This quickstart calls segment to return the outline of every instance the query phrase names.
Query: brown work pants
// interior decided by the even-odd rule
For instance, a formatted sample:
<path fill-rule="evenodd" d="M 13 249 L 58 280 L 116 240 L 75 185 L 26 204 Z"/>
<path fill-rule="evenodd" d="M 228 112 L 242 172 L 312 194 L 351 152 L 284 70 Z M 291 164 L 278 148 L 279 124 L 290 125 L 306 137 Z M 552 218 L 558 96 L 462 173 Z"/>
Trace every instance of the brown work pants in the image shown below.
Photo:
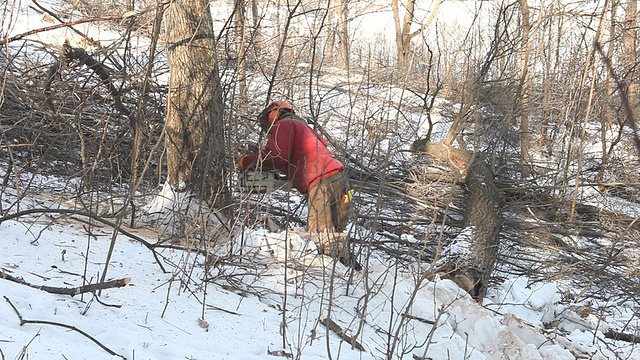
<path fill-rule="evenodd" d="M 350 202 L 343 202 L 342 198 L 349 189 L 348 180 L 343 170 L 340 172 L 322 179 L 310 188 L 308 194 L 308 233 L 319 233 L 319 237 L 316 243 L 321 253 L 327 254 L 335 256 L 341 255 L 348 250 L 348 246 L 347 237 L 341 233 L 345 230 L 348 223 L 351 206 Z"/>

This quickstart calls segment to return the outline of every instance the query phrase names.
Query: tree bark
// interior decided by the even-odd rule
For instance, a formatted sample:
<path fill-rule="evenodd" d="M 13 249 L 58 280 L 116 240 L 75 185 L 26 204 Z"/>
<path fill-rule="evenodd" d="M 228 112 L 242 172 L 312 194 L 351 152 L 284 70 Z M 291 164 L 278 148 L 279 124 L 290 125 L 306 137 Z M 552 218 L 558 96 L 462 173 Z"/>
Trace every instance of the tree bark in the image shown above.
<path fill-rule="evenodd" d="M 336 12 L 334 2 L 333 0 L 327 0 L 327 23 L 328 27 L 326 45 L 326 49 L 325 53 L 326 57 L 330 62 L 334 62 L 335 51 L 336 33 L 334 30 L 334 16 Z"/>
<path fill-rule="evenodd" d="M 337 19 L 338 51 L 339 56 L 341 65 L 345 68 L 349 68 L 350 64 L 349 51 L 350 47 L 349 42 L 348 23 L 349 19 L 349 13 L 348 0 L 335 0 L 336 6 Z"/>
<path fill-rule="evenodd" d="M 481 302 L 485 295 L 491 274 L 495 266 L 500 242 L 499 237 L 501 222 L 500 216 L 503 200 L 500 192 L 494 182 L 492 169 L 485 156 L 480 153 L 472 153 L 451 147 L 445 144 L 428 142 L 419 149 L 435 160 L 448 165 L 465 178 L 468 193 L 466 203 L 463 225 L 463 230 L 449 246 L 444 249 L 436 263 L 435 272 L 443 278 L 452 280 L 471 295 L 476 301 Z"/>
<path fill-rule="evenodd" d="M 167 127 L 166 140 L 168 163 L 168 182 L 175 191 L 196 190 L 200 198 L 221 206 L 228 200 L 228 193 L 224 184 L 225 168 L 223 162 L 225 155 L 225 141 L 222 93 L 217 64 L 211 14 L 206 0 L 175 0 L 170 7 L 165 18 L 166 35 L 170 72 L 169 95 L 167 100 L 166 123 Z"/>
<path fill-rule="evenodd" d="M 246 4 L 245 0 L 236 0 L 235 3 L 234 17 L 235 27 L 235 41 L 237 62 L 238 80 L 238 89 L 240 97 L 240 103 L 243 104 L 248 102 L 247 86 L 247 61 L 246 38 L 247 33 L 246 20 Z"/>
<path fill-rule="evenodd" d="M 623 50 L 623 65 L 626 70 L 625 78 L 628 85 L 627 94 L 630 103 L 632 104 L 636 104 L 637 89 L 636 71 L 637 63 L 636 59 L 637 43 L 637 0 L 627 0 L 627 6 L 625 14 L 624 30 L 622 34 Z M 635 114 L 635 105 L 633 109 Z"/>

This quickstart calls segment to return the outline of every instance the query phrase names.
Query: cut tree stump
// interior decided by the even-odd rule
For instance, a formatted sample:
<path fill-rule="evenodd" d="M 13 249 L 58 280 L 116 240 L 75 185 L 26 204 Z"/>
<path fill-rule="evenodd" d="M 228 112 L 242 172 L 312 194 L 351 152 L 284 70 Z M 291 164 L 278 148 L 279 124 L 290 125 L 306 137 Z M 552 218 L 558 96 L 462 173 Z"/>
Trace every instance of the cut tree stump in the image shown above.
<path fill-rule="evenodd" d="M 491 166 L 483 154 L 464 151 L 441 143 L 424 142 L 414 149 L 441 163 L 445 164 L 464 177 L 468 195 L 467 195 L 462 232 L 457 236 L 451 244 L 444 249 L 436 263 L 434 274 L 438 274 L 441 278 L 450 279 L 467 292 L 477 301 L 481 303 L 485 295 L 491 274 L 495 266 L 500 242 L 499 235 L 501 224 L 502 194 L 495 185 Z"/>

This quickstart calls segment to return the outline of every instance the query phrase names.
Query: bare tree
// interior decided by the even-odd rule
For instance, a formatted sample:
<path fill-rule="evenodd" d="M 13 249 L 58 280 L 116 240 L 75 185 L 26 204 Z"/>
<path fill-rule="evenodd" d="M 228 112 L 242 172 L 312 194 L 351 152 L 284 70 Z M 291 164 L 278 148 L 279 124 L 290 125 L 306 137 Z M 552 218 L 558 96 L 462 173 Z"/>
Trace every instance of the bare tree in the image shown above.
<path fill-rule="evenodd" d="M 627 6 L 625 14 L 625 18 L 624 27 L 622 35 L 623 51 L 623 65 L 625 70 L 628 87 L 627 91 L 628 99 L 631 104 L 636 104 L 637 90 L 638 87 L 636 78 L 637 70 L 637 11 L 637 0 L 627 0 Z"/>
<path fill-rule="evenodd" d="M 168 182 L 174 190 L 183 191 L 189 187 L 200 192 L 201 197 L 214 203 L 225 203 L 226 193 L 223 180 L 225 169 L 223 162 L 225 157 L 224 146 L 225 142 L 222 95 L 216 57 L 211 15 L 207 0 L 176 0 L 168 9 L 165 20 L 167 52 L 171 76 L 166 111 L 166 143 L 168 162 Z"/>
<path fill-rule="evenodd" d="M 520 102 L 520 157 L 522 164 L 522 172 L 525 177 L 529 176 L 531 172 L 529 165 L 530 161 L 529 155 L 531 144 L 531 140 L 529 118 L 529 113 L 530 89 L 531 85 L 530 75 L 528 71 L 529 56 L 531 51 L 530 40 L 530 14 L 528 0 L 519 0 L 521 15 L 521 21 L 520 26 L 522 34 L 522 43 L 520 53 L 520 85 L 518 91 Z"/>
<path fill-rule="evenodd" d="M 247 102 L 247 66 L 246 37 L 247 33 L 246 24 L 246 4 L 245 0 L 236 0 L 235 3 L 234 13 L 235 29 L 235 39 L 237 63 L 238 79 L 238 89 L 240 97 L 240 103 L 242 104 Z"/>
<path fill-rule="evenodd" d="M 330 0 L 327 16 L 327 21 L 330 25 L 328 38 L 327 41 L 327 56 L 329 59 L 333 59 L 335 50 L 337 49 L 340 63 L 344 67 L 349 67 L 349 54 L 350 50 L 348 26 L 349 16 L 349 0 Z"/>
<path fill-rule="evenodd" d="M 417 20 L 415 17 L 415 10 L 416 0 L 408 0 L 404 6 L 405 13 L 401 21 L 400 16 L 400 5 L 398 0 L 392 0 L 391 5 L 395 24 L 396 36 L 397 62 L 400 68 L 405 68 L 409 65 L 409 61 L 411 56 L 411 40 L 424 31 L 431 23 L 438 12 L 441 1 L 437 0 L 435 2 L 435 7 L 431 13 L 430 17 L 418 26 L 420 27 L 411 33 L 411 27 Z"/>
<path fill-rule="evenodd" d="M 610 154 L 608 150 L 608 143 L 607 134 L 611 129 L 613 122 L 612 100 L 614 97 L 614 83 L 610 72 L 606 72 L 604 82 L 605 93 L 602 97 L 603 100 L 601 106 L 601 126 L 600 137 L 602 153 L 602 157 L 600 166 L 596 180 L 601 182 L 604 178 L 604 173 L 610 158 Z M 612 59 L 614 51 L 613 40 L 615 38 L 617 33 L 615 23 L 618 1 L 611 1 L 610 6 L 609 42 L 607 49 L 607 58 Z"/>
<path fill-rule="evenodd" d="M 470 123 L 470 118 L 473 112 L 473 108 L 477 103 L 480 90 L 497 58 L 502 55 L 502 47 L 503 40 L 507 38 L 509 34 L 509 25 L 512 20 L 509 9 L 503 7 L 495 21 L 493 32 L 493 37 L 488 47 L 481 64 L 472 64 L 470 58 L 466 75 L 464 75 L 462 88 L 459 92 L 461 97 L 460 102 L 460 108 L 453 120 L 452 124 L 447 133 L 443 143 L 447 145 L 452 145 L 456 140 L 465 148 L 464 139 L 460 136 L 465 127 Z M 474 68 L 479 65 L 478 69 Z"/>

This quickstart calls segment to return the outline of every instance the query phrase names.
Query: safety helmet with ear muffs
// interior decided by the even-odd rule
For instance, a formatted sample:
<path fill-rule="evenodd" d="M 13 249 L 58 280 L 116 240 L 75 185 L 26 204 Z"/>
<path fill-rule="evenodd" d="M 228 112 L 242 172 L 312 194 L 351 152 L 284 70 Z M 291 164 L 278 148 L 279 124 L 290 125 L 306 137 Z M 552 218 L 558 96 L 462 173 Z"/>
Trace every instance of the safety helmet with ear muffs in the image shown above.
<path fill-rule="evenodd" d="M 286 101 L 279 100 L 273 102 L 266 107 L 258 116 L 257 120 L 261 127 L 265 131 L 269 128 L 271 124 L 276 122 L 280 120 L 281 115 L 286 112 L 293 114 L 295 114 L 295 112 L 292 105 Z"/>

